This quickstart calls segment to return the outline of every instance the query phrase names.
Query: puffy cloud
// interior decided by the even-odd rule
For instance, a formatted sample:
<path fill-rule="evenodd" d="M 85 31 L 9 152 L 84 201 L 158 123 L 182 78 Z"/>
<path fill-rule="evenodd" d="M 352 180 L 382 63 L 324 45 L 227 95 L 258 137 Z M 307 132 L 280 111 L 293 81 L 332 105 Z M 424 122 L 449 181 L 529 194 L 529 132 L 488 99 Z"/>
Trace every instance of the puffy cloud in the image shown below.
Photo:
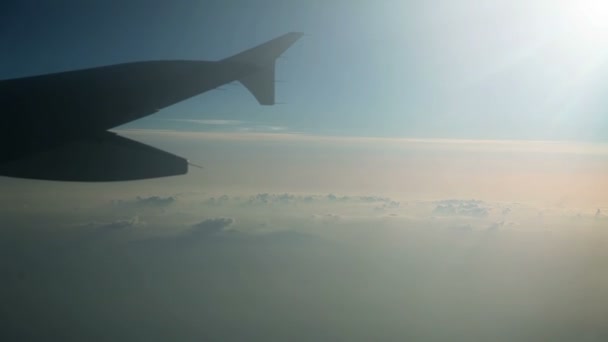
<path fill-rule="evenodd" d="M 325 223 L 331 223 L 336 222 L 342 219 L 342 216 L 332 213 L 329 213 L 325 214 L 315 214 L 311 216 L 313 220 Z"/>
<path fill-rule="evenodd" d="M 346 201 L 350 200 L 350 197 L 348 196 L 338 196 L 334 194 L 331 193 L 327 195 L 326 194 L 325 198 L 330 201 Z"/>
<path fill-rule="evenodd" d="M 287 204 L 291 204 L 302 201 L 303 202 L 312 202 L 314 199 L 310 196 L 303 196 L 295 195 L 287 193 L 279 194 L 259 193 L 250 197 L 247 203 L 250 204 L 269 204 L 276 203 Z"/>
<path fill-rule="evenodd" d="M 313 194 L 303 195 L 299 195 L 287 193 L 278 194 L 268 193 L 259 193 L 249 197 L 246 204 L 285 204 L 308 203 L 321 203 L 325 202 L 338 203 L 355 203 L 378 204 L 383 208 L 394 208 L 399 207 L 400 203 L 387 197 L 373 196 L 340 196 L 332 193 L 325 195 Z M 213 197 L 206 201 L 214 204 L 220 200 Z M 219 198 L 224 198 L 224 203 L 228 200 L 228 196 L 225 195 Z"/>
<path fill-rule="evenodd" d="M 226 203 L 230 201 L 231 198 L 227 195 L 221 195 L 223 196 L 215 197 L 211 197 L 205 200 L 205 204 L 216 206 L 219 206 Z"/>
<path fill-rule="evenodd" d="M 108 222 L 95 222 L 97 221 L 87 223 L 79 226 L 87 227 L 91 227 L 104 230 L 104 229 L 111 230 L 117 230 L 131 228 L 145 225 L 145 222 L 141 221 L 138 216 L 131 217 L 133 218 L 118 219 Z"/>
<path fill-rule="evenodd" d="M 116 207 L 137 208 L 144 208 L 149 207 L 153 208 L 166 207 L 171 205 L 176 202 L 176 197 L 172 196 L 165 197 L 157 196 L 152 196 L 146 197 L 138 196 L 132 200 L 116 200 L 112 201 L 112 205 Z"/>
<path fill-rule="evenodd" d="M 487 207 L 484 202 L 477 200 L 462 200 L 453 199 L 449 200 L 439 201 L 433 211 L 434 214 L 440 216 L 457 216 L 466 217 L 483 218 L 488 216 L 492 208 Z"/>
<path fill-rule="evenodd" d="M 395 201 L 388 199 L 387 201 L 376 207 L 376 209 L 381 211 L 385 210 L 394 209 L 398 209 L 400 206 L 400 202 Z"/>
<path fill-rule="evenodd" d="M 100 228 L 107 229 L 124 229 L 139 226 L 144 224 L 140 222 L 138 217 L 137 216 L 131 219 L 119 220 L 101 226 Z"/>
<path fill-rule="evenodd" d="M 155 206 L 166 206 L 172 204 L 176 201 L 175 197 L 171 196 L 167 197 L 152 196 L 150 197 L 142 197 L 138 196 L 136 199 L 136 203 L 140 205 Z"/>
<path fill-rule="evenodd" d="M 296 196 L 288 193 L 282 193 L 284 194 L 271 195 L 267 194 L 263 194 L 261 198 L 263 202 L 271 202 L 287 204 L 296 202 L 296 201 L 300 200 L 300 196 Z"/>
<path fill-rule="evenodd" d="M 197 235 L 211 235 L 219 233 L 223 231 L 228 227 L 229 227 L 235 223 L 235 219 L 222 217 L 220 218 L 213 218 L 204 220 L 198 223 L 193 225 L 191 233 Z"/>
<path fill-rule="evenodd" d="M 361 201 L 371 203 L 383 202 L 387 202 L 391 201 L 390 198 L 375 196 L 360 196 L 358 197 Z"/>

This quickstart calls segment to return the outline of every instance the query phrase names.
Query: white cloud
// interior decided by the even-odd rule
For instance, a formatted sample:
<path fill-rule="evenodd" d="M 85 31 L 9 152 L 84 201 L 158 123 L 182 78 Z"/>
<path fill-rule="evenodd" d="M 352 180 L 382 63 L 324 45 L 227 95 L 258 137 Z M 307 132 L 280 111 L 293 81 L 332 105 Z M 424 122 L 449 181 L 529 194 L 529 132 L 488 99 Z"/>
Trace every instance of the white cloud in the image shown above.
<path fill-rule="evenodd" d="M 484 202 L 477 200 L 444 200 L 439 202 L 438 202 L 433 211 L 434 214 L 440 216 L 459 216 L 464 217 L 485 218 L 490 214 L 491 208 L 487 206 Z"/>
<path fill-rule="evenodd" d="M 243 121 L 236 120 L 214 119 L 165 119 L 163 120 L 170 121 L 192 123 L 203 125 L 220 126 L 227 126 L 240 125 L 244 123 Z"/>
<path fill-rule="evenodd" d="M 267 141 L 295 141 L 318 144 L 332 144 L 336 146 L 365 147 L 396 148 L 430 151 L 455 152 L 484 152 L 513 154 L 518 152 L 523 155 L 536 153 L 589 155 L 608 156 L 608 144 L 604 143 L 571 142 L 553 141 L 505 140 L 439 139 L 401 138 L 335 136 L 316 135 L 297 132 L 284 132 L 273 134 L 268 131 L 285 131 L 288 127 L 272 125 L 259 125 L 260 130 L 250 129 L 239 132 L 213 132 L 185 131 L 150 129 L 133 129 L 117 130 L 117 132 L 129 136 L 170 136 L 183 139 L 230 141 L 250 141 L 254 142 Z M 228 121 L 233 125 L 239 125 L 248 123 L 232 120 L 210 120 L 214 122 Z M 250 127 L 255 128 L 256 124 Z"/>
<path fill-rule="evenodd" d="M 175 203 L 177 199 L 175 196 L 162 197 L 160 196 L 152 196 L 146 197 L 138 196 L 132 200 L 114 200 L 111 202 L 113 206 L 120 207 L 144 208 L 165 207 L 169 206 Z"/>
<path fill-rule="evenodd" d="M 250 126 L 247 126 L 239 128 L 238 131 L 243 132 L 284 132 L 288 130 L 288 127 L 283 126 L 263 125 L 254 125 Z"/>
<path fill-rule="evenodd" d="M 217 119 L 178 119 L 156 119 L 156 120 L 173 122 L 191 124 L 206 126 L 214 126 L 217 128 L 223 128 L 222 131 L 247 132 L 269 133 L 276 132 L 288 132 L 288 127 L 277 125 L 263 124 L 239 120 Z M 185 127 L 181 127 L 176 131 L 190 131 Z M 191 131 L 197 132 L 198 128 Z"/>
<path fill-rule="evenodd" d="M 91 227 L 104 230 L 120 230 L 129 228 L 145 226 L 147 224 L 141 220 L 140 220 L 139 216 L 135 216 L 130 218 L 117 219 L 109 222 L 97 222 L 95 221 L 80 225 L 78 226 L 87 227 Z"/>
<path fill-rule="evenodd" d="M 198 223 L 193 225 L 191 233 L 199 236 L 203 235 L 203 236 L 216 234 L 221 232 L 235 223 L 235 219 L 222 217 L 223 218 L 216 218 L 206 219 Z"/>

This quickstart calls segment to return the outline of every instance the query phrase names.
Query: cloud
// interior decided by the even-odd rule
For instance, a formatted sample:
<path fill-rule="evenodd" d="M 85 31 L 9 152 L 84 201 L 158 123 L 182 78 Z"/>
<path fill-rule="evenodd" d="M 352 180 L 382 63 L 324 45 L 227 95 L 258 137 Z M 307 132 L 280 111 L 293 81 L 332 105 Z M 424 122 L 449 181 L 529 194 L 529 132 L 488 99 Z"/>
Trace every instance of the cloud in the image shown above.
<path fill-rule="evenodd" d="M 133 200 L 113 200 L 112 205 L 116 207 L 135 208 L 152 208 L 167 207 L 173 204 L 177 201 L 176 197 L 172 196 L 165 197 L 157 196 L 152 196 L 146 197 L 138 196 Z"/>
<path fill-rule="evenodd" d="M 392 209 L 398 209 L 400 206 L 400 202 L 388 199 L 388 200 L 382 203 L 381 205 L 376 207 L 376 210 L 380 210 L 380 211 Z"/>
<path fill-rule="evenodd" d="M 361 201 L 370 203 L 383 202 L 387 202 L 391 201 L 390 198 L 375 196 L 360 196 L 358 197 Z"/>
<path fill-rule="evenodd" d="M 175 202 L 176 200 L 174 196 L 166 197 L 153 196 L 149 197 L 142 197 L 138 196 L 136 199 L 136 203 L 140 205 L 149 206 L 166 206 L 171 204 Z"/>
<path fill-rule="evenodd" d="M 325 203 L 329 202 L 336 203 L 352 203 L 379 204 L 383 208 L 395 208 L 399 207 L 400 203 L 387 197 L 373 196 L 342 196 L 331 193 L 326 195 L 313 194 L 305 195 L 299 195 L 287 193 L 278 194 L 266 193 L 259 193 L 249 197 L 247 201 L 248 204 L 267 204 L 280 203 L 284 204 L 307 203 Z M 211 198 L 211 202 L 215 202 L 216 198 Z M 226 199 L 226 194 L 222 198 Z"/>
<path fill-rule="evenodd" d="M 464 200 L 453 199 L 449 200 L 439 201 L 433 211 L 434 214 L 440 216 L 458 216 L 463 217 L 484 218 L 488 216 L 491 210 L 482 201 L 476 200 Z"/>
<path fill-rule="evenodd" d="M 221 206 L 221 205 L 229 202 L 231 198 L 227 195 L 221 195 L 223 196 L 215 197 L 211 197 L 205 200 L 204 203 L 208 205 L 217 206 Z"/>
<path fill-rule="evenodd" d="M 195 235 L 200 236 L 213 235 L 221 232 L 235 223 L 235 218 L 228 218 L 222 217 L 220 218 L 213 218 L 204 220 L 192 226 L 191 233 Z"/>
<path fill-rule="evenodd" d="M 169 121 L 177 123 L 192 124 L 204 126 L 213 126 L 213 130 L 242 132 L 247 133 L 267 133 L 280 132 L 285 133 L 288 131 L 288 127 L 268 124 L 259 124 L 252 122 L 238 120 L 222 119 L 156 119 L 165 122 Z M 188 127 L 183 127 L 179 130 L 188 130 Z"/>
<path fill-rule="evenodd" d="M 310 217 L 314 220 L 325 223 L 334 223 L 342 219 L 342 216 L 334 213 L 328 213 L 326 214 L 315 214 Z"/>
<path fill-rule="evenodd" d="M 263 141 L 304 142 L 310 144 L 324 144 L 329 143 L 352 146 L 378 146 L 384 148 L 394 147 L 406 149 L 412 149 L 428 151 L 452 151 L 506 153 L 511 154 L 515 152 L 526 154 L 535 153 L 591 155 L 597 155 L 604 156 L 608 155 L 608 145 L 595 143 L 575 142 L 491 140 L 449 139 L 386 138 L 376 137 L 341 136 L 327 136 L 285 131 L 288 127 L 267 125 L 251 126 L 251 128 L 259 127 L 263 129 L 254 129 L 238 130 L 234 132 L 215 132 L 185 131 L 165 129 L 122 129 L 114 131 L 130 136 L 151 136 L 155 137 L 168 136 L 185 139 L 223 140 L 257 142 Z M 234 120 L 209 120 L 213 122 L 226 122 L 226 125 L 238 125 L 247 123 Z M 189 122 L 203 122 L 207 120 L 197 120 L 183 119 Z"/>
<path fill-rule="evenodd" d="M 249 197 L 245 204 L 261 205 L 270 204 L 294 204 L 299 202 L 310 203 L 314 202 L 317 199 L 316 196 L 305 196 L 297 195 L 286 193 L 280 194 L 260 193 Z"/>
<path fill-rule="evenodd" d="M 102 226 L 99 228 L 106 229 L 123 229 L 135 227 L 140 226 L 144 224 L 142 221 L 141 223 L 139 219 L 136 215 L 134 218 L 123 220 L 118 220 Z"/>
<path fill-rule="evenodd" d="M 298 195 L 287 193 L 278 194 L 266 193 L 259 193 L 249 197 L 244 204 L 260 205 L 271 204 L 288 204 L 307 203 L 311 203 L 325 199 L 320 195 Z"/>
<path fill-rule="evenodd" d="M 350 200 L 350 197 L 348 196 L 342 196 L 340 197 L 333 194 L 328 194 L 326 197 L 327 200 L 332 201 L 346 201 Z"/>
<path fill-rule="evenodd" d="M 355 340 L 371 329 L 377 329 L 359 340 L 371 340 L 384 333 L 389 341 L 415 332 L 438 341 L 460 329 L 478 331 L 473 321 L 488 318 L 497 323 L 483 326 L 485 333 L 469 337 L 475 341 L 511 331 L 513 326 L 525 326 L 531 317 L 542 317 L 547 320 L 525 328 L 545 333 L 554 320 L 561 326 L 569 322 L 574 330 L 581 321 L 579 335 L 591 330 L 602 331 L 606 308 L 598 304 L 606 295 L 606 287 L 597 285 L 604 275 L 601 261 L 607 256 L 603 243 L 572 244 L 571 236 L 605 242 L 608 231 L 601 229 L 586 232 L 555 228 L 550 236 L 512 228 L 500 213 L 505 204 L 470 200 L 416 201 L 399 208 L 400 219 L 380 219 L 371 209 L 394 200 L 375 196 L 302 195 L 291 193 L 252 195 L 261 203 L 259 207 L 239 207 L 250 197 L 216 196 L 208 203 L 223 207 L 204 207 L 205 216 L 185 217 L 162 214 L 166 223 L 159 223 L 146 212 L 140 216 L 119 219 L 99 213 L 94 229 L 48 229 L 49 219 L 26 231 L 16 223 L 13 230 L 0 223 L 0 244 L 5 256 L 0 263 L 4 284 L 3 299 L 11 308 L 21 305 L 26 309 L 3 316 L 11 332 L 40 331 L 40 340 L 47 327 L 67 327 L 70 322 L 86 317 L 79 333 L 92 340 L 98 332 L 96 322 L 103 322 L 109 336 L 141 338 L 141 331 L 149 332 L 148 340 L 166 336 L 160 327 L 175 327 L 171 331 L 185 332 L 184 336 L 169 336 L 179 339 L 216 337 L 227 341 L 235 318 L 246 323 L 247 333 L 273 332 L 273 323 L 310 322 L 322 325 L 327 320 L 315 314 L 320 306 L 333 317 L 344 317 L 334 336 L 346 331 L 344 339 Z M 418 322 L 403 321 L 387 327 L 375 325 L 377 314 L 421 318 Z M 430 220 L 428 213 L 440 206 L 453 208 L 454 215 Z M 486 219 L 461 217 L 477 208 L 494 209 Z M 189 323 L 192 317 L 209 322 L 204 334 Z M 522 207 L 512 205 L 508 220 L 521 218 Z M 81 308 L 77 313 L 63 305 L 67 297 Z M 196 195 L 197 216 L 207 196 Z M 140 217 L 155 225 L 146 229 L 131 228 L 142 224 Z M 176 205 L 181 211 L 190 197 L 184 196 Z M 38 312 L 45 320 L 28 317 L 27 312 Z M 460 320 L 463 305 L 467 307 L 468 319 Z M 259 217 L 270 225 L 257 229 Z M 177 310 L 168 319 L 165 313 L 167 307 Z M 34 292 L 39 300 L 22 301 Z M 548 335 L 540 334 L 526 340 L 540 340 Z M 306 323 L 293 329 L 308 331 Z M 547 317 L 547 306 L 555 316 Z M 228 310 L 208 310 L 211 306 Z M 145 282 L 145 288 L 132 286 Z M 581 290 L 589 295 L 580 297 Z"/>
<path fill-rule="evenodd" d="M 495 222 L 489 225 L 487 229 L 488 230 L 492 231 L 500 229 L 504 227 L 506 223 L 504 222 L 506 221 L 501 221 L 499 222 Z"/>
<path fill-rule="evenodd" d="M 283 126 L 261 125 L 256 125 L 254 126 L 243 127 L 239 128 L 240 133 L 241 132 L 265 132 L 269 133 L 274 132 L 284 132 L 288 130 L 288 127 Z"/>
<path fill-rule="evenodd" d="M 139 216 L 135 216 L 131 218 L 119 219 L 108 222 L 97 222 L 95 221 L 80 225 L 82 227 L 91 227 L 96 228 L 102 230 L 119 230 L 136 227 L 142 226 L 146 223 L 140 220 Z"/>
<path fill-rule="evenodd" d="M 236 120 L 214 119 L 165 119 L 165 121 L 172 121 L 179 122 L 192 123 L 204 125 L 223 126 L 240 125 L 244 123 L 243 121 Z"/>
<path fill-rule="evenodd" d="M 285 204 L 294 203 L 299 200 L 299 196 L 293 195 L 288 193 L 278 194 L 260 193 L 250 197 L 248 203 L 253 204 L 262 204 L 277 203 L 281 203 Z"/>

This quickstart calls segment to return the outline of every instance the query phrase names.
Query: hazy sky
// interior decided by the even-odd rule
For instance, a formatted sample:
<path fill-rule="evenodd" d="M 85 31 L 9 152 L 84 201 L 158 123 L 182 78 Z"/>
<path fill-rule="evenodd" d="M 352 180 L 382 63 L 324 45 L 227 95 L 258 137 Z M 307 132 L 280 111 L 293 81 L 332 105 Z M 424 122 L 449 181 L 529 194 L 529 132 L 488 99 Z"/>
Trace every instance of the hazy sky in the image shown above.
<path fill-rule="evenodd" d="M 608 247 L 608 104 L 605 98 L 608 82 L 608 6 L 601 0 L 321 1 L 28 1 L 0 2 L 0 79 L 139 60 L 166 59 L 220 59 L 292 30 L 307 33 L 278 62 L 278 96 L 283 105 L 263 107 L 239 84 L 228 85 L 118 129 L 123 136 L 170 151 L 205 167 L 182 176 L 132 182 L 70 183 L 0 178 L 0 340 L 117 341 L 250 341 L 608 341 Z"/>
<path fill-rule="evenodd" d="M 129 1 L 124 3 L 64 0 L 3 2 L 0 40 L 4 45 L 0 66 L 0 78 L 6 78 L 130 61 L 157 59 L 219 59 L 289 31 L 302 31 L 309 34 L 289 50 L 279 64 L 277 78 L 286 82 L 278 85 L 278 100 L 287 104 L 270 108 L 260 107 L 245 89 L 238 85 L 224 87 L 227 91 L 214 91 L 168 109 L 134 126 L 162 128 L 169 124 L 155 119 L 172 118 L 242 120 L 256 126 L 280 127 L 290 131 L 339 135 L 444 138 L 599 140 L 607 140 L 608 118 L 606 113 L 608 29 L 605 18 L 608 10 L 602 1 L 507 0 L 479 1 L 315 1 Z M 180 128 L 212 130 L 218 126 L 182 124 Z"/>

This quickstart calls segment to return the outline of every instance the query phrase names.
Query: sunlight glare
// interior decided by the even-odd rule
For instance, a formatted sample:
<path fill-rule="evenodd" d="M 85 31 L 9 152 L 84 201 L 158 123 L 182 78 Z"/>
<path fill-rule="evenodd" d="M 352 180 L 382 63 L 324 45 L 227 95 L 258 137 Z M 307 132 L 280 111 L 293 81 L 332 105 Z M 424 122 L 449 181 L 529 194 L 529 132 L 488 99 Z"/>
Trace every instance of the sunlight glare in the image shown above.
<path fill-rule="evenodd" d="M 568 2 L 570 14 L 574 16 L 572 22 L 574 30 L 578 32 L 578 38 L 593 44 L 608 43 L 608 2 L 604 0 L 580 0 L 576 1 Z"/>

